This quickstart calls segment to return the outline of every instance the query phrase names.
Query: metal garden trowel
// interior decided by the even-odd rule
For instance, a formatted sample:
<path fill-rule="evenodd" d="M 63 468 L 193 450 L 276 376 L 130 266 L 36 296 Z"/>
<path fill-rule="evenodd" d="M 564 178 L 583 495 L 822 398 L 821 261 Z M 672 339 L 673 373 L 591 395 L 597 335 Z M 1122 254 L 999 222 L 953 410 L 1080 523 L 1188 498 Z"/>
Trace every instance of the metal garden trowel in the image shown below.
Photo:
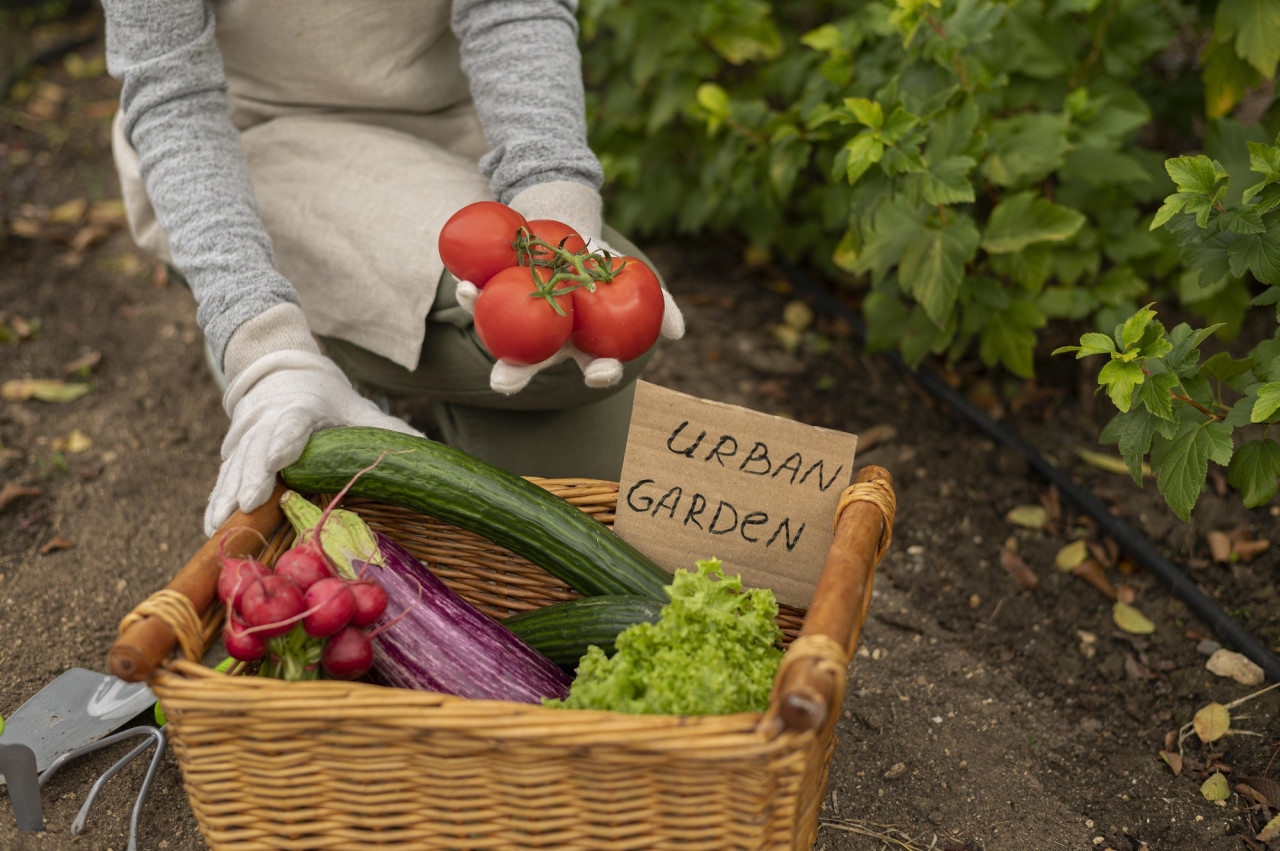
<path fill-rule="evenodd" d="M 43 830 L 43 818 L 38 789 L 67 761 L 120 738 L 147 735 L 158 748 L 134 812 L 140 805 L 163 748 L 164 737 L 161 729 L 150 727 L 108 735 L 156 702 L 154 695 L 144 683 L 128 683 L 116 677 L 81 668 L 71 668 L 36 693 L 5 720 L 0 739 L 0 784 L 7 784 L 19 830 Z M 78 834 L 88 809 L 104 781 L 152 744 L 146 741 L 115 764 L 93 787 L 72 830 Z"/>
<path fill-rule="evenodd" d="M 5 719 L 0 744 L 22 744 L 31 748 L 36 758 L 36 772 L 43 772 L 58 756 L 93 742 L 110 733 L 155 703 L 156 698 L 145 683 L 127 683 L 114 676 L 80 668 L 71 668 L 42 688 Z"/>

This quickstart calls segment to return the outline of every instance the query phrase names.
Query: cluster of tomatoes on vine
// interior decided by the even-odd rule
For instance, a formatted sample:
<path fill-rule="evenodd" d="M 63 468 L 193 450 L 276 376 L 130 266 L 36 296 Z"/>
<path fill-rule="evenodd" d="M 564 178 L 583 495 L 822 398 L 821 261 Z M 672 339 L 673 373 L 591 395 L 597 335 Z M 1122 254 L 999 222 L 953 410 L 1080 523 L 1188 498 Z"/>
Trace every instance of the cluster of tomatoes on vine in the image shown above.
<path fill-rule="evenodd" d="M 468 281 L 480 290 L 474 306 L 474 322 L 480 340 L 495 358 L 511 364 L 533 365 L 555 356 L 567 342 L 594 358 L 610 358 L 625 362 L 639 357 L 653 347 L 661 332 L 665 303 L 661 286 L 655 272 L 639 258 L 591 250 L 582 236 L 566 224 L 551 219 L 530 221 L 513 208 L 494 201 L 480 201 L 459 209 L 445 224 L 439 237 L 439 252 L 446 269 L 461 281 Z"/>

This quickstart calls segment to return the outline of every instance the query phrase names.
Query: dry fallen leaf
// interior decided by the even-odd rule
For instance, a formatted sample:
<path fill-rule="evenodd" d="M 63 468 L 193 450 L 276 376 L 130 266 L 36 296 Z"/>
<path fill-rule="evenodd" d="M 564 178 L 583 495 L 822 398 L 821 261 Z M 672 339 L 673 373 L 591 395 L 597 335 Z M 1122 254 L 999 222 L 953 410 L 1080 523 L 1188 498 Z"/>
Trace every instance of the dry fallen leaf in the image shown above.
<path fill-rule="evenodd" d="M 123 201 L 116 199 L 96 201 L 90 207 L 87 213 L 87 219 L 90 224 L 106 227 L 112 227 L 121 228 L 127 226 L 127 220 Z"/>
<path fill-rule="evenodd" d="M 93 441 L 79 429 L 73 429 L 67 436 L 53 440 L 50 447 L 55 451 L 65 453 L 74 454 L 86 451 L 93 447 Z"/>
<path fill-rule="evenodd" d="M 91 225 L 79 229 L 75 235 L 70 239 L 69 244 L 72 250 L 77 253 L 82 252 L 93 245 L 103 240 L 109 235 L 109 231 L 102 226 Z"/>
<path fill-rule="evenodd" d="M 1249 562 L 1269 549 L 1269 541 L 1265 539 L 1258 539 L 1254 540 L 1238 540 L 1233 544 L 1232 551 L 1233 556 L 1243 562 Z"/>
<path fill-rule="evenodd" d="M 893 441 L 898 435 L 898 429 L 891 424 L 883 423 L 872 426 L 860 431 L 857 436 L 858 440 L 857 447 L 859 452 L 865 452 L 878 445 Z"/>
<path fill-rule="evenodd" d="M 1217 530 L 1213 530 L 1207 533 L 1207 541 L 1213 561 L 1220 563 L 1229 563 L 1232 549 L 1231 536 L 1227 533 Z"/>
<path fill-rule="evenodd" d="M 1262 796 L 1262 802 L 1275 809 L 1280 810 L 1280 782 L 1267 777 L 1255 776 L 1241 776 L 1236 778 L 1237 782 L 1246 784 Z"/>
<path fill-rule="evenodd" d="M 54 225 L 71 225 L 78 224 L 84 216 L 88 208 L 88 201 L 83 198 L 77 198 L 59 205 L 49 212 L 47 222 Z"/>
<path fill-rule="evenodd" d="M 1000 560 L 1001 566 L 1016 582 L 1021 589 L 1029 591 L 1034 590 L 1039 584 L 1038 577 L 1031 569 L 1016 553 L 1010 545 L 1006 544 L 1000 551 Z"/>
<path fill-rule="evenodd" d="M 42 546 L 38 551 L 40 555 L 44 555 L 56 551 L 74 547 L 73 542 L 61 537 L 55 537 Z"/>
<path fill-rule="evenodd" d="M 90 351 L 71 361 L 64 365 L 63 370 L 65 374 L 74 374 L 87 373 L 100 364 L 102 359 L 102 354 L 98 351 Z"/>
<path fill-rule="evenodd" d="M 1178 753 L 1162 750 L 1158 753 L 1164 761 L 1168 764 L 1175 776 L 1180 776 L 1182 769 L 1182 757 Z"/>
<path fill-rule="evenodd" d="M 1211 801 L 1220 801 L 1225 800 L 1230 797 L 1231 792 L 1225 775 L 1218 771 L 1211 775 L 1202 785 L 1200 790 L 1205 799 Z"/>
<path fill-rule="evenodd" d="M 1109 599 L 1115 601 L 1118 596 L 1115 588 L 1105 574 L 1101 565 L 1094 558 L 1088 558 L 1073 567 L 1070 572 L 1074 575 L 1083 579 L 1103 593 Z"/>
<path fill-rule="evenodd" d="M 54 379 L 11 379 L 0 386 L 0 397 L 7 401 L 15 401 L 36 400 L 50 402 L 68 402 L 78 398 L 92 391 L 92 384 L 70 382 Z"/>
<path fill-rule="evenodd" d="M 1055 564 L 1060 570 L 1070 571 L 1086 559 L 1089 554 L 1087 542 L 1083 539 L 1077 539 L 1061 548 L 1055 556 Z"/>
<path fill-rule="evenodd" d="M 1130 604 L 1117 600 L 1113 606 L 1113 621 L 1115 625 L 1125 632 L 1137 635 L 1152 634 L 1155 630 L 1155 624 L 1139 610 Z"/>
<path fill-rule="evenodd" d="M 1081 447 L 1077 447 L 1074 451 L 1083 460 L 1091 466 L 1110 472 L 1129 475 L 1129 469 L 1124 460 L 1107 454 Z M 1145 461 L 1141 467 L 1142 476 L 1151 476 L 1151 467 Z"/>
<path fill-rule="evenodd" d="M 1228 677 L 1242 684 L 1251 686 L 1260 684 L 1264 681 L 1265 676 L 1262 668 L 1240 653 L 1223 648 L 1219 648 L 1210 657 L 1206 663 L 1206 669 L 1219 676 Z"/>
<path fill-rule="evenodd" d="M 1255 838 L 1260 842 L 1269 842 L 1280 837 L 1280 813 L 1271 820 Z"/>
<path fill-rule="evenodd" d="M 3 487 L 0 487 L 0 510 L 4 510 L 9 505 L 18 499 L 25 496 L 36 496 L 41 495 L 42 491 L 38 488 L 32 487 L 21 486 L 11 482 L 6 482 Z"/>
<path fill-rule="evenodd" d="M 1040 530 L 1047 524 L 1049 517 L 1047 509 L 1039 505 L 1021 505 L 1013 508 L 1005 515 L 1005 519 L 1014 525 L 1030 529 Z"/>
<path fill-rule="evenodd" d="M 1209 743 L 1221 738 L 1230 729 L 1230 713 L 1224 705 L 1216 702 L 1211 702 L 1197 711 L 1193 717 L 1192 726 L 1197 736 L 1202 742 Z"/>

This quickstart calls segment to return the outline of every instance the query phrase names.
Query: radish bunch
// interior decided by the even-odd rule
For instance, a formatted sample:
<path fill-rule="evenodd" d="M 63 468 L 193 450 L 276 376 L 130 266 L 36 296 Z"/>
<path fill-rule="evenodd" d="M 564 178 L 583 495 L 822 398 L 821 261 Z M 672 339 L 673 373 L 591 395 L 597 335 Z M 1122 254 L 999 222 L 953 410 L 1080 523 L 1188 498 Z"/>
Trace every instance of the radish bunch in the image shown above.
<path fill-rule="evenodd" d="M 389 596 L 379 583 L 362 575 L 344 577 L 321 545 L 321 528 L 351 483 L 324 510 L 315 527 L 299 537 L 295 545 L 277 558 L 273 569 L 252 558 L 239 558 L 225 555 L 226 536 L 222 539 L 221 564 L 217 592 L 227 611 L 222 637 L 228 654 L 239 661 L 261 662 L 260 673 L 288 680 L 318 679 L 322 673 L 329 678 L 349 680 L 363 676 L 374 663 L 372 638 L 380 629 L 373 628 L 386 612 Z"/>
<path fill-rule="evenodd" d="M 367 577 L 350 580 L 337 575 L 314 536 L 282 554 L 273 571 L 253 559 L 224 558 L 218 591 L 228 613 L 222 634 L 228 655 L 243 661 L 262 661 L 267 673 L 290 679 L 316 679 L 317 666 L 330 679 L 355 679 L 367 672 L 373 661 L 372 628 L 387 610 L 387 595 L 380 585 Z"/>

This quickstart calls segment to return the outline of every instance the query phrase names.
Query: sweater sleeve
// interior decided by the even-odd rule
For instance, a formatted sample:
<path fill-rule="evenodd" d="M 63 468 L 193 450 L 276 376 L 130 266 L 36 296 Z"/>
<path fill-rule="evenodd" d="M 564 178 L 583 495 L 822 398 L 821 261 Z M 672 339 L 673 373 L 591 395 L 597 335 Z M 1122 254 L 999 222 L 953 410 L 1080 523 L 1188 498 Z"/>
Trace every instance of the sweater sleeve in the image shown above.
<path fill-rule="evenodd" d="M 298 296 L 289 282 L 274 269 L 271 243 L 259 217 L 245 158 L 231 120 L 226 80 L 214 35 L 214 16 L 203 0 L 104 0 L 108 70 L 121 84 L 120 106 L 125 137 L 139 155 L 140 171 L 160 225 L 167 234 L 174 263 L 189 282 L 198 306 L 196 316 L 220 364 L 230 335 L 242 322 L 284 302 L 298 303 Z"/>
<path fill-rule="evenodd" d="M 523 189 L 554 181 L 572 181 L 598 191 L 604 179 L 600 163 L 588 145 L 575 0 L 454 0 L 452 24 L 461 46 L 461 60 L 490 149 L 480 162 L 498 200 L 506 204 Z"/>

